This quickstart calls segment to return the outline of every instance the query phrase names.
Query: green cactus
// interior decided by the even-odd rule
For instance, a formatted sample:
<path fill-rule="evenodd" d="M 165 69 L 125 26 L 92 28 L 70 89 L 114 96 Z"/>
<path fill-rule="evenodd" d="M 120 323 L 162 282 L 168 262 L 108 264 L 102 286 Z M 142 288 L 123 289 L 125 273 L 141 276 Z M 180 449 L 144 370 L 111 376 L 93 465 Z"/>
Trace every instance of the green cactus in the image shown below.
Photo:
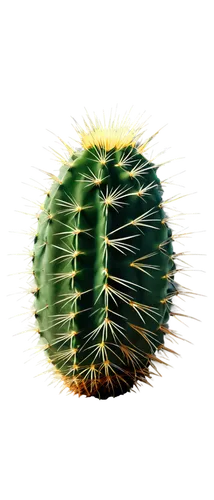
<path fill-rule="evenodd" d="M 119 125 L 114 122 L 105 127 L 96 119 L 95 125 L 91 119 L 86 132 L 78 128 L 81 139 L 81 147 L 75 151 L 67 144 L 68 158 L 63 162 L 58 178 L 51 174 L 53 182 L 41 212 L 38 216 L 38 226 L 33 248 L 33 272 L 36 283 L 35 294 L 35 315 L 38 326 L 37 330 L 44 345 L 45 351 L 56 375 L 72 393 L 105 399 L 126 393 L 143 382 L 148 384 L 151 377 L 150 366 L 157 373 L 156 362 L 164 363 L 156 353 L 162 350 L 172 351 L 164 345 L 165 334 L 174 335 L 168 328 L 173 296 L 178 293 L 178 286 L 174 279 L 176 268 L 172 242 L 173 238 L 162 200 L 163 189 L 157 174 L 158 166 L 146 159 L 144 155 L 148 141 L 139 141 L 139 130 L 124 123 Z"/>

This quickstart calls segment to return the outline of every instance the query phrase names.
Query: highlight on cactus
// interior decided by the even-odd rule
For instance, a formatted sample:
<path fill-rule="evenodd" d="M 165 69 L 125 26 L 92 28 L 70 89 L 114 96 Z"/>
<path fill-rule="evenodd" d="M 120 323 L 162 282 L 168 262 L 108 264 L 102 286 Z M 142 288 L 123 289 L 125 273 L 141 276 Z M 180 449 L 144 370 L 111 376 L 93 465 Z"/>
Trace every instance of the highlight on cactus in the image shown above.
<path fill-rule="evenodd" d="M 76 149 L 62 141 L 66 149 L 66 158 L 60 159 L 61 165 L 58 175 L 47 173 L 52 183 L 39 213 L 32 255 L 32 269 L 35 285 L 33 292 L 36 325 L 36 329 L 54 377 L 70 393 L 103 399 L 119 396 L 137 388 L 143 383 L 151 385 L 149 381 L 153 375 L 158 374 L 157 364 L 167 364 L 161 353 L 176 353 L 165 345 L 165 338 L 181 338 L 167 325 L 171 316 L 180 314 L 173 312 L 173 297 L 179 294 L 188 294 L 188 290 L 179 285 L 175 279 L 175 274 L 178 270 L 176 261 L 182 255 L 173 251 L 173 240 L 177 237 L 169 226 L 169 218 L 166 214 L 163 198 L 163 186 L 157 174 L 160 165 L 148 159 L 146 153 L 148 144 L 154 136 L 144 139 L 144 130 L 137 124 L 131 124 L 127 115 L 122 119 L 110 118 L 108 124 L 95 117 L 94 121 L 87 113 L 84 130 L 76 121 L 74 127 L 79 137 L 79 145 Z"/>

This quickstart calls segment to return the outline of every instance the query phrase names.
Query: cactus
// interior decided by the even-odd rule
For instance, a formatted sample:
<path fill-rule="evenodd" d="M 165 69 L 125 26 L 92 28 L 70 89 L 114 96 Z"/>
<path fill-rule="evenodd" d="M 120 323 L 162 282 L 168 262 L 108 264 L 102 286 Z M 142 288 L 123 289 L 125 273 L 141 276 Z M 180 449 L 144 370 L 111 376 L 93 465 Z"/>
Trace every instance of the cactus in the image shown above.
<path fill-rule="evenodd" d="M 64 143 L 68 153 L 66 160 L 62 162 L 58 177 L 49 173 L 53 182 L 46 196 L 42 211 L 38 216 L 38 225 L 33 247 L 33 272 L 36 284 L 34 295 L 37 329 L 46 354 L 56 376 L 71 393 L 105 399 L 127 393 L 143 383 L 150 384 L 151 368 L 158 374 L 156 363 L 167 363 L 159 357 L 159 351 L 173 351 L 165 346 L 165 335 L 177 335 L 168 329 L 173 297 L 179 293 L 178 284 L 174 281 L 176 255 L 172 246 L 173 237 L 164 208 L 163 189 L 157 174 L 158 166 L 144 156 L 148 142 L 140 140 L 139 128 L 124 121 L 119 124 L 114 121 L 105 126 L 96 118 L 95 123 L 90 119 L 85 131 L 76 124 L 76 129 L 80 137 L 81 148 L 75 150 Z"/>

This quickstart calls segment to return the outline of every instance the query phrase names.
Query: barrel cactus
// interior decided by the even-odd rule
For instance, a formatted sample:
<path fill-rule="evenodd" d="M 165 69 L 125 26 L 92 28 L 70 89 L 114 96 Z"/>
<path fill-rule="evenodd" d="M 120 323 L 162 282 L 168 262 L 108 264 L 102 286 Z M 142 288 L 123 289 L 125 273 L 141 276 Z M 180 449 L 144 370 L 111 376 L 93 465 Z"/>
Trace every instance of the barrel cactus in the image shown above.
<path fill-rule="evenodd" d="M 165 362 L 159 355 L 159 351 L 165 350 L 173 352 L 165 346 L 165 335 L 175 335 L 168 327 L 173 297 L 180 292 L 174 279 L 176 254 L 173 250 L 173 233 L 169 226 L 162 197 L 163 189 L 157 174 L 158 166 L 144 156 L 150 138 L 146 141 L 141 141 L 138 127 L 130 124 L 125 120 L 119 123 L 110 120 L 107 126 L 96 118 L 94 123 L 90 117 L 84 130 L 77 124 L 76 129 L 79 134 L 81 147 L 75 150 L 66 143 L 67 157 L 62 163 L 58 176 L 51 174 L 52 184 L 39 214 L 32 258 L 35 283 L 34 302 L 37 330 L 49 362 L 56 376 L 71 393 L 105 399 L 127 393 L 143 383 L 149 384 L 153 369 L 158 374 L 156 364 Z"/>

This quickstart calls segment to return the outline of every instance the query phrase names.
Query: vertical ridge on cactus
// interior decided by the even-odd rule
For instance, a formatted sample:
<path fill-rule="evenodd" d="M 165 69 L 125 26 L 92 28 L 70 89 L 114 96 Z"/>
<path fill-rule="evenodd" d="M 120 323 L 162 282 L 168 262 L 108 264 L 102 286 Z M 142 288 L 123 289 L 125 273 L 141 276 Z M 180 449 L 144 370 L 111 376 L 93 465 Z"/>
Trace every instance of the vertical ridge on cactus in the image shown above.
<path fill-rule="evenodd" d="M 139 139 L 142 134 L 139 125 L 131 126 L 125 117 L 120 123 L 113 120 L 106 127 L 96 118 L 94 122 L 89 116 L 84 130 L 76 124 L 76 129 L 80 137 L 80 148 L 75 150 L 62 141 L 68 151 L 68 158 L 63 162 L 58 176 L 48 173 L 53 182 L 51 188 L 47 193 L 43 208 L 38 216 L 38 226 L 33 248 L 33 272 L 35 280 L 35 314 L 39 334 L 45 346 L 45 351 L 56 375 L 72 393 L 106 399 L 111 396 L 115 397 L 130 391 L 142 382 L 148 384 L 151 377 L 150 367 L 159 373 L 154 362 L 167 364 L 156 355 L 161 350 L 172 351 L 164 346 L 164 335 L 173 333 L 168 328 L 173 296 L 179 293 L 180 289 L 174 278 L 177 271 L 172 242 L 172 231 L 168 224 L 162 197 L 163 189 L 157 174 L 157 166 L 144 156 L 146 147 L 151 138 L 146 141 Z"/>

